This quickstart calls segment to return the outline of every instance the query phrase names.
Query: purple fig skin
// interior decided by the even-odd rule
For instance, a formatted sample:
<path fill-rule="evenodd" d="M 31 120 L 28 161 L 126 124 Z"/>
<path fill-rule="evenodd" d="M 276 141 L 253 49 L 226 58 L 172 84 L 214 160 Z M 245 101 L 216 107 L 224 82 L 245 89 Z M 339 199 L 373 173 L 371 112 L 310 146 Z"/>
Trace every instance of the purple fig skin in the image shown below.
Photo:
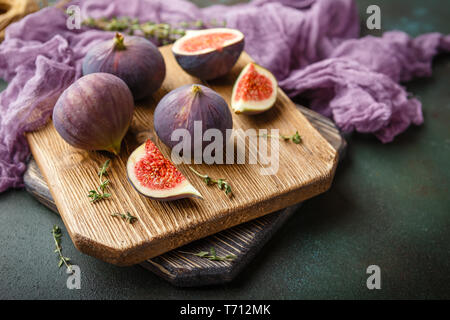
<path fill-rule="evenodd" d="M 65 90 L 56 103 L 53 112 L 53 123 L 56 130 L 65 141 L 74 147 L 86 150 L 106 150 L 117 155 L 120 151 L 121 142 L 131 123 L 134 111 L 134 104 L 132 94 L 124 81 L 114 75 L 105 73 L 94 73 L 80 78 Z"/>
<path fill-rule="evenodd" d="M 202 121 L 202 135 L 207 130 L 212 128 L 219 129 L 222 133 L 225 141 L 227 129 L 232 129 L 233 125 L 232 116 L 226 101 L 217 93 L 213 90 L 207 87 L 197 84 L 190 84 L 178 88 L 165 95 L 158 104 L 154 113 L 154 127 L 157 134 L 161 141 L 172 149 L 180 141 L 171 141 L 171 135 L 174 130 L 183 128 L 188 130 L 191 136 L 191 155 L 193 155 L 194 145 L 194 121 Z M 202 151 L 211 142 L 207 141 L 202 141 Z"/>
<path fill-rule="evenodd" d="M 127 36 L 123 37 L 118 33 L 114 39 L 105 41 L 98 44 L 89 50 L 83 61 L 83 75 L 99 72 L 110 73 L 115 75 L 122 79 L 127 84 L 131 91 L 135 100 L 139 100 L 147 97 L 158 90 L 161 86 L 164 80 L 166 73 L 166 69 L 163 57 L 157 47 L 148 40 L 142 37 L 132 36 Z"/>
<path fill-rule="evenodd" d="M 245 46 L 244 37 L 240 41 L 225 47 L 220 50 L 215 50 L 207 53 L 195 55 L 184 55 L 178 52 L 173 52 L 176 60 L 183 70 L 189 74 L 202 80 L 212 80 L 224 76 L 230 71 L 237 61 Z"/>

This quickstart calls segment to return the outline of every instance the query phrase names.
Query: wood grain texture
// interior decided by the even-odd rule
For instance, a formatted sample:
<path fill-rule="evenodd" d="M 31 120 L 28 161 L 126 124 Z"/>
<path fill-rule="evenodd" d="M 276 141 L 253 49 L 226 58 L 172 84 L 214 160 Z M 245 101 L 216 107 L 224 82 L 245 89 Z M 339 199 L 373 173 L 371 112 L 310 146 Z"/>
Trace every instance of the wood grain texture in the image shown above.
<path fill-rule="evenodd" d="M 176 286 L 183 287 L 200 286 L 225 283 L 234 279 L 239 273 L 253 258 L 271 237 L 288 219 L 300 205 L 299 204 L 265 216 L 193 242 L 187 245 L 141 263 L 143 267 L 149 270 Z M 35 161 L 31 159 L 24 177 L 26 189 L 39 201 L 56 213 L 58 212 L 47 185 Z M 346 146 L 346 141 L 340 135 L 338 130 L 330 120 L 306 108 L 299 106 L 298 107 L 311 123 L 330 143 L 339 153 L 342 160 Z M 207 250 L 213 246 L 221 256 L 230 252 L 237 256 L 232 262 L 214 262 L 196 257 L 184 252 L 197 252 Z"/>
<path fill-rule="evenodd" d="M 132 265 L 161 254 L 190 242 L 300 202 L 323 192 L 330 187 L 336 166 L 338 155 L 332 147 L 297 109 L 294 103 L 279 89 L 277 101 L 272 109 L 258 116 L 233 115 L 234 129 L 246 130 L 251 128 L 278 129 L 287 133 L 298 131 L 303 138 L 303 144 L 280 143 L 279 169 L 276 175 L 260 175 L 261 163 L 254 165 L 194 165 L 195 169 L 210 176 L 225 178 L 232 182 L 234 196 L 230 198 L 216 188 L 206 185 L 188 169 L 187 165 L 177 166 L 203 196 L 204 200 L 182 200 L 171 202 L 161 202 L 150 200 L 138 194 L 127 181 L 125 168 L 128 155 L 148 138 L 152 139 L 167 157 L 171 151 L 161 143 L 153 131 L 153 113 L 155 105 L 166 93 L 182 85 L 201 82 L 182 71 L 174 59 L 169 45 L 160 49 L 165 59 L 167 70 L 167 75 L 162 87 L 152 98 L 136 107 L 133 123 L 123 144 L 121 154 L 112 161 L 109 172 L 111 198 L 94 204 L 90 203 L 87 192 L 98 184 L 97 170 L 108 156 L 98 152 L 89 152 L 73 148 L 61 139 L 51 123 L 43 129 L 27 135 L 33 155 L 49 185 L 50 191 L 73 242 L 80 251 L 110 263 L 121 265 Z M 233 84 L 239 73 L 250 59 L 244 52 L 238 62 L 229 75 L 218 80 L 203 83 L 218 92 L 229 104 Z M 140 220 L 132 226 L 118 219 L 112 219 L 110 213 L 128 211 Z M 238 132 L 238 138 L 244 139 Z"/>

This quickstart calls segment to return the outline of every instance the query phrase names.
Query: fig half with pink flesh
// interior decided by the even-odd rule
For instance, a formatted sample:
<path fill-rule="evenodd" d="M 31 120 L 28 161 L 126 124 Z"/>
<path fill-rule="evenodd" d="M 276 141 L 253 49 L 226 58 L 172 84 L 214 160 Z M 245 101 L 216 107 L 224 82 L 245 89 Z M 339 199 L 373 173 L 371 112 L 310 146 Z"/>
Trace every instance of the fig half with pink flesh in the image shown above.
<path fill-rule="evenodd" d="M 270 71 L 254 63 L 249 63 L 241 72 L 233 87 L 231 103 L 231 107 L 235 113 L 250 114 L 256 114 L 261 113 L 271 108 L 274 104 L 276 100 L 278 87 L 276 79 Z"/>
<path fill-rule="evenodd" d="M 179 65 L 189 74 L 203 80 L 211 80 L 223 76 L 229 72 L 235 64 L 244 48 L 244 35 L 238 30 L 226 28 L 214 28 L 203 30 L 188 30 L 186 35 L 176 41 L 172 47 L 172 51 Z"/>
<path fill-rule="evenodd" d="M 189 182 L 185 177 L 174 165 L 171 161 L 164 157 L 162 153 L 149 138 L 145 143 L 138 147 L 130 156 L 127 163 L 127 173 L 129 181 L 137 191 L 145 196 L 155 200 L 166 201 L 170 201 L 190 197 L 203 199 L 201 195 Z"/>

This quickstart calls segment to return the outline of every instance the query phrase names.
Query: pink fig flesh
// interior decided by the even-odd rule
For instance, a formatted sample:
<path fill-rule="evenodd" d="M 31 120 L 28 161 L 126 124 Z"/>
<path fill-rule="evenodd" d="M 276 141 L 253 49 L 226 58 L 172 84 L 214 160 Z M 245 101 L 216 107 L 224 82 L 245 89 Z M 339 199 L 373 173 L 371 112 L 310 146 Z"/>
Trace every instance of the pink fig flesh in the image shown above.
<path fill-rule="evenodd" d="M 203 199 L 201 194 L 194 188 L 180 171 L 176 168 L 172 162 L 165 158 L 161 152 L 152 141 L 149 139 L 134 151 L 130 156 L 127 163 L 127 173 L 129 181 L 137 191 L 145 196 L 155 200 L 168 201 L 191 197 Z"/>
<path fill-rule="evenodd" d="M 216 29 L 194 30 L 188 31 L 186 35 L 175 42 L 172 48 L 172 51 L 178 63 L 184 71 L 193 76 L 203 80 L 211 80 L 225 75 L 230 71 L 237 61 L 244 48 L 244 35 L 238 30 L 226 28 L 214 28 Z"/>
<path fill-rule="evenodd" d="M 277 95 L 277 81 L 270 71 L 254 63 L 249 63 L 242 71 L 235 83 L 232 94 L 231 103 L 232 108 L 235 113 L 250 114 L 255 114 L 263 112 L 271 108 L 275 103 Z"/>

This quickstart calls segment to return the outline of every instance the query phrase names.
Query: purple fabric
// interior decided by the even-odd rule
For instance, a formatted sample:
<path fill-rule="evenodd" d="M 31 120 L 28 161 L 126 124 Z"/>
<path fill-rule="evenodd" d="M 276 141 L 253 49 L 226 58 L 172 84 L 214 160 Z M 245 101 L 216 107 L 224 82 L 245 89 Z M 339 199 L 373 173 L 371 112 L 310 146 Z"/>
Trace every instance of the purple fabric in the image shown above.
<path fill-rule="evenodd" d="M 417 77 L 431 75 L 431 60 L 439 51 L 450 51 L 450 37 L 434 33 L 412 39 L 402 32 L 388 32 L 382 38 L 366 37 L 359 40 L 359 17 L 353 0 L 256 0 L 250 3 L 228 7 L 219 5 L 201 9 L 184 0 L 127 0 L 125 5 L 123 0 L 78 0 L 71 3 L 81 5 L 83 18 L 94 17 L 132 16 L 144 21 L 166 22 L 226 20 L 228 27 L 240 29 L 246 36 L 246 50 L 257 62 L 270 69 L 280 81 L 280 86 L 291 96 L 299 95 L 310 99 L 312 108 L 334 119 L 338 126 L 345 131 L 355 130 L 360 132 L 373 133 L 383 142 L 389 142 L 412 123 L 418 125 L 423 122 L 420 101 L 408 97 L 407 91 L 396 83 Z M 30 15 L 7 28 L 5 40 L 0 46 L 0 77 L 9 82 L 8 87 L 0 95 L 0 192 L 23 185 L 22 177 L 29 152 L 24 133 L 42 127 L 49 119 L 54 103 L 62 91 L 81 75 L 81 61 L 89 48 L 100 41 L 112 37 L 112 33 L 84 28 L 80 30 L 70 30 L 66 28 L 66 15 L 61 9 L 48 8 Z"/>

